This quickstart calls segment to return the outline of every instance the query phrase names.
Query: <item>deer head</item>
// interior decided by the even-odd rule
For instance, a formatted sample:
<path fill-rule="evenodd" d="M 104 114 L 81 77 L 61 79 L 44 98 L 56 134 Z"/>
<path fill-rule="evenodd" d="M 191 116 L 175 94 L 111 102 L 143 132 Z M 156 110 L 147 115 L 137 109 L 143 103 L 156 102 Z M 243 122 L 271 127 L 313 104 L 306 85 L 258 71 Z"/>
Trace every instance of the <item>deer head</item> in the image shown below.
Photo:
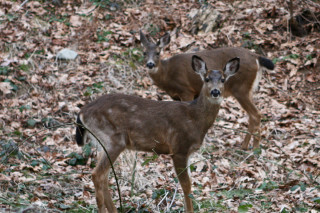
<path fill-rule="evenodd" d="M 145 49 L 144 55 L 146 62 L 146 66 L 150 69 L 152 69 L 158 66 L 160 58 L 160 54 L 162 49 L 163 48 L 168 44 L 170 43 L 170 35 L 168 32 L 163 35 L 159 40 L 157 43 L 155 43 L 151 41 L 149 41 L 143 33 L 144 32 L 140 31 L 140 40 Z"/>
<path fill-rule="evenodd" d="M 213 102 L 220 104 L 223 98 L 224 90 L 224 86 L 225 82 L 239 70 L 240 59 L 237 57 L 232 59 L 228 61 L 223 70 L 215 70 L 207 71 L 206 63 L 198 56 L 194 55 L 193 57 L 192 55 L 192 67 L 197 74 L 199 74 L 203 82 L 204 82 L 201 93 L 205 93 L 203 95 Z"/>

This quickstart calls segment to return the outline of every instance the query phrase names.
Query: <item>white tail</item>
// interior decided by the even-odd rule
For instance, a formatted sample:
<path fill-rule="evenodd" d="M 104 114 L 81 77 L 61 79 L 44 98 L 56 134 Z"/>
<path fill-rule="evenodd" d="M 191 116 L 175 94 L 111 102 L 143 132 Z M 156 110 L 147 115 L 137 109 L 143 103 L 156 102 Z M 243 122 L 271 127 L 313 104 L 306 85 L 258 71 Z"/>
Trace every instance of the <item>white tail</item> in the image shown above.
<path fill-rule="evenodd" d="M 111 161 L 115 162 L 120 153 L 126 149 L 154 152 L 158 154 L 169 154 L 172 158 L 177 175 L 183 190 L 185 202 L 185 208 L 187 212 L 193 212 L 193 208 L 192 201 L 188 195 L 191 193 L 191 184 L 187 170 L 187 164 L 189 155 L 200 148 L 205 135 L 214 122 L 218 113 L 221 102 L 225 92 L 225 86 L 228 82 L 231 76 L 237 72 L 239 67 L 239 58 L 235 58 L 226 63 L 225 72 L 221 70 L 214 70 L 208 71 L 205 63 L 199 56 L 193 56 L 191 60 L 194 71 L 204 83 L 201 91 L 197 99 L 191 102 L 178 102 L 174 101 L 170 102 L 154 101 L 132 96 L 120 94 L 112 94 L 103 96 L 82 108 L 78 116 L 77 122 L 79 125 L 76 130 L 76 140 L 79 145 L 83 145 L 87 132 L 86 128 L 92 132 L 103 144 L 107 150 Z M 100 213 L 109 212 L 113 213 L 117 211 L 113 203 L 109 192 L 108 185 L 105 181 L 108 176 L 108 172 L 111 165 L 105 153 L 102 151 L 100 159 L 92 175 L 92 179 L 95 187 L 98 208 Z"/>
<path fill-rule="evenodd" d="M 140 38 L 141 42 L 145 48 L 145 53 L 146 65 L 149 69 L 149 75 L 157 86 L 167 92 L 174 100 L 191 101 L 199 96 L 203 83 L 199 77 L 193 71 L 190 65 L 191 57 L 195 54 L 203 59 L 207 64 L 209 70 L 216 69 L 221 70 L 230 58 L 239 57 L 241 61 L 239 72 L 231 78 L 225 85 L 224 97 L 233 96 L 236 98 L 242 107 L 249 115 L 249 123 L 248 132 L 242 144 L 242 149 L 248 149 L 249 144 L 252 134 L 257 133 L 254 139 L 253 148 L 259 147 L 260 135 L 260 123 L 261 117 L 258 111 L 252 101 L 252 95 L 254 87 L 258 85 L 261 75 L 262 69 L 274 69 L 274 65 L 271 60 L 255 54 L 244 48 L 233 48 L 231 47 L 208 50 L 190 54 L 182 54 L 176 55 L 166 60 L 161 60 L 161 51 L 163 47 L 169 44 L 170 40 L 170 34 L 168 33 L 161 37 L 157 43 L 150 42 L 140 30 Z"/>

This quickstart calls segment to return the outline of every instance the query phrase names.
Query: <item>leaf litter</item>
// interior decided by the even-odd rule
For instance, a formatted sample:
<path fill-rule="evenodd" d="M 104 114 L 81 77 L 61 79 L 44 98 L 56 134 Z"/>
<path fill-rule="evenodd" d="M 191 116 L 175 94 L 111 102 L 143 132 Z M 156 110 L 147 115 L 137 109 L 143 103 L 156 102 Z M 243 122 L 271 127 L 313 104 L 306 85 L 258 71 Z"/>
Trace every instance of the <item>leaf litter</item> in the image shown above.
<path fill-rule="evenodd" d="M 84 104 L 105 93 L 121 92 L 155 100 L 171 100 L 168 95 L 154 86 L 144 66 L 142 49 L 139 43 L 139 29 L 144 30 L 157 40 L 165 31 L 171 31 L 171 44 L 162 53 L 165 58 L 183 52 L 225 46 L 242 46 L 272 59 L 276 65 L 275 71 L 265 73 L 253 98 L 262 116 L 262 138 L 261 150 L 245 151 L 240 149 L 247 123 L 247 115 L 232 97 L 224 101 L 217 120 L 206 136 L 204 146 L 192 156 L 190 169 L 196 212 L 319 212 L 320 176 L 320 93 L 320 61 L 319 20 L 309 20 L 306 30 L 307 34 L 302 37 L 294 36 L 288 27 L 288 16 L 290 12 L 286 1 L 208 1 L 209 7 L 204 3 L 189 1 L 137 1 L 103 4 L 96 1 L 64 1 L 60 7 L 49 2 L 27 1 L 23 6 L 21 1 L 10 1 L 0 0 L 0 67 L 0 153 L 1 211 L 16 211 L 20 209 L 51 212 L 64 211 L 88 212 L 96 209 L 93 184 L 90 175 L 95 163 L 95 147 L 86 155 L 74 142 L 74 125 L 69 125 L 58 128 L 51 127 L 74 122 L 77 113 Z M 144 210 L 148 212 L 158 212 L 163 211 L 178 212 L 183 209 L 182 192 L 175 175 L 170 157 L 146 153 L 125 152 L 115 164 L 121 188 L 121 195 L 128 211 Z M 294 1 L 294 15 L 304 14 L 307 9 L 316 17 L 320 13 L 319 4 L 308 0 Z M 57 60 L 54 56 L 67 47 L 79 54 L 75 60 Z M 116 205 L 120 205 L 115 185 L 115 177 L 111 175 L 110 183 Z M 195 14 L 208 13 L 203 11 L 215 11 L 215 18 L 208 16 L 197 19 Z M 212 24 L 206 29 L 207 21 Z M 69 160 L 76 163 L 72 166 Z"/>

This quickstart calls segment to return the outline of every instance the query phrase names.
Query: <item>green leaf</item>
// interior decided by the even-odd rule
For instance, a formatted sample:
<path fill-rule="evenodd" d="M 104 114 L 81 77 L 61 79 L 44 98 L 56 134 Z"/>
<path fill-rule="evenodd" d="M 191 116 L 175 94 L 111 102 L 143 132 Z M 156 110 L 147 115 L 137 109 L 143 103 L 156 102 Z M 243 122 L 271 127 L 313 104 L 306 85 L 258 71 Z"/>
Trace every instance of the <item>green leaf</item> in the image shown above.
<path fill-rule="evenodd" d="M 85 158 L 88 158 L 90 156 L 91 152 L 91 146 L 89 143 L 87 144 L 83 147 L 83 153 Z"/>
<path fill-rule="evenodd" d="M 299 185 L 296 185 L 292 187 L 291 186 L 290 191 L 294 191 L 300 187 Z"/>
<path fill-rule="evenodd" d="M 42 167 L 43 170 L 47 170 L 51 168 L 51 166 L 47 164 L 44 164 Z"/>
<path fill-rule="evenodd" d="M 39 165 L 39 161 L 37 160 L 32 160 L 31 164 L 30 165 L 34 167 Z"/>
<path fill-rule="evenodd" d="M 30 118 L 27 122 L 28 126 L 30 127 L 34 127 L 35 126 L 37 122 L 35 120 L 31 119 Z"/>
<path fill-rule="evenodd" d="M 71 207 L 71 206 L 63 204 L 58 204 L 58 208 L 66 210 L 66 209 L 70 209 Z"/>
<path fill-rule="evenodd" d="M 306 184 L 305 183 L 301 183 L 300 186 L 301 191 L 304 192 L 306 189 Z"/>
<path fill-rule="evenodd" d="M 314 202 L 320 204 L 320 197 L 318 197 L 311 200 Z"/>
<path fill-rule="evenodd" d="M 144 166 L 148 164 L 151 160 L 152 159 L 146 159 L 142 164 L 142 166 Z"/>
<path fill-rule="evenodd" d="M 77 162 L 77 159 L 75 158 L 71 158 L 73 159 L 69 159 L 67 162 L 68 164 L 72 166 L 76 166 Z"/>
<path fill-rule="evenodd" d="M 192 195 L 194 194 L 189 194 L 188 197 L 192 199 L 194 199 L 196 198 Z"/>
<path fill-rule="evenodd" d="M 163 195 L 167 192 L 163 189 L 160 189 L 153 191 L 152 195 L 152 199 L 156 199 L 161 198 L 159 197 Z"/>
<path fill-rule="evenodd" d="M 254 154 L 259 156 L 262 152 L 261 148 L 257 148 L 253 150 L 253 152 Z"/>
<path fill-rule="evenodd" d="M 249 211 L 249 208 L 252 208 L 252 204 L 246 203 L 241 203 L 238 208 L 238 212 L 241 213 L 245 213 Z"/>

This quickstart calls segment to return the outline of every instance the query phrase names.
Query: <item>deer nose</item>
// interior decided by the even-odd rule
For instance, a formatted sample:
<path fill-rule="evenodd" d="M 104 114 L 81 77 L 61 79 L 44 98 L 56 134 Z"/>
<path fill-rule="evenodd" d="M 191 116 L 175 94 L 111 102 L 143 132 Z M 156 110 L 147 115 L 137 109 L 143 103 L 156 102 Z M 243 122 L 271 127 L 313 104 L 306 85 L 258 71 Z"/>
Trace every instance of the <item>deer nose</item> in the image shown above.
<path fill-rule="evenodd" d="M 221 92 L 217 89 L 215 89 L 211 91 L 211 95 L 214 97 L 216 97 L 220 96 Z"/>
<path fill-rule="evenodd" d="M 153 62 L 149 62 L 145 65 L 150 69 L 152 69 L 155 65 Z"/>

